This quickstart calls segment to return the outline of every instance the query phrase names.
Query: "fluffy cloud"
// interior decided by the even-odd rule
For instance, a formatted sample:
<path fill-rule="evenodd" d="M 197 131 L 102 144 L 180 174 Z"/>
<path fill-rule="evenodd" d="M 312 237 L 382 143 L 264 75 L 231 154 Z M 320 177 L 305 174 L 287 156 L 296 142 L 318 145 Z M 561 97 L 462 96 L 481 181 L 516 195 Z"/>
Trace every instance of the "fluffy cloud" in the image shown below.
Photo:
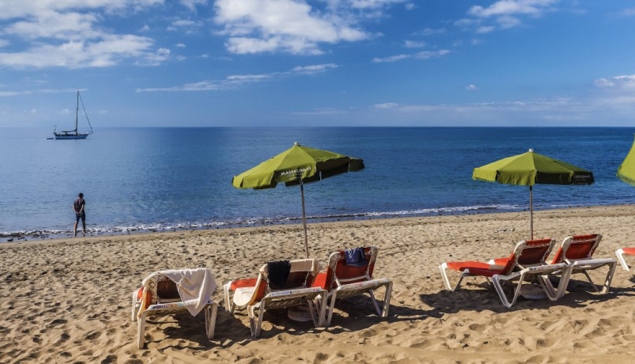
<path fill-rule="evenodd" d="M 560 0 L 499 0 L 489 6 L 485 7 L 477 5 L 473 6 L 469 9 L 468 14 L 471 18 L 461 19 L 455 22 L 455 25 L 465 28 L 469 28 L 474 27 L 477 33 L 487 33 L 499 29 L 508 29 L 522 25 L 521 17 L 540 17 L 546 12 L 553 11 L 555 4 Z"/>
<path fill-rule="evenodd" d="M 57 67 L 71 68 L 104 67 L 116 65 L 126 59 L 133 59 L 135 64 L 144 65 L 157 65 L 169 58 L 169 50 L 163 48 L 153 51 L 154 40 L 148 37 L 116 32 L 110 28 L 105 28 L 100 24 L 112 16 L 122 17 L 127 14 L 142 11 L 150 7 L 163 4 L 164 0 L 93 0 L 89 1 L 73 0 L 58 1 L 48 0 L 37 1 L 3 0 L 0 5 L 0 46 L 11 44 L 11 51 L 0 52 L 0 66 L 15 68 L 34 67 L 38 68 Z M 182 5 L 191 6 L 205 3 L 205 0 L 182 0 Z"/>
<path fill-rule="evenodd" d="M 306 0 L 218 0 L 215 2 L 216 14 L 214 20 L 222 29 L 219 34 L 227 35 L 226 47 L 231 53 L 242 54 L 272 52 L 284 52 L 294 54 L 322 54 L 321 45 L 360 41 L 369 38 L 373 35 L 362 29 L 360 23 L 365 19 L 380 16 L 381 10 L 391 5 L 405 2 L 401 0 L 325 0 L 325 6 L 320 8 L 320 1 L 311 5 Z"/>
<path fill-rule="evenodd" d="M 635 75 L 622 75 L 609 78 L 600 78 L 595 81 L 595 85 L 600 88 L 606 89 L 621 90 L 631 90 L 635 91 Z"/>

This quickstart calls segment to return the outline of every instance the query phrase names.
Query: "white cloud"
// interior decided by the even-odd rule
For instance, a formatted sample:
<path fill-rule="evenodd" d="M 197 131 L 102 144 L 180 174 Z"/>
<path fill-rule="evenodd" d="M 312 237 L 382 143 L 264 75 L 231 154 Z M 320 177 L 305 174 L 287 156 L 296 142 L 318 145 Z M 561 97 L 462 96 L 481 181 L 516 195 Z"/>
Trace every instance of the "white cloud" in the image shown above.
<path fill-rule="evenodd" d="M 476 33 L 481 34 L 483 34 L 491 32 L 496 28 L 492 26 L 481 26 L 476 29 Z"/>
<path fill-rule="evenodd" d="M 471 7 L 468 12 L 468 15 L 474 17 L 470 19 L 461 19 L 454 22 L 455 25 L 464 28 L 473 28 L 478 33 L 488 33 L 497 29 L 510 29 L 522 25 L 522 21 L 519 17 L 539 17 L 547 12 L 554 11 L 554 5 L 560 0 L 499 0 L 486 7 L 476 5 Z"/>
<path fill-rule="evenodd" d="M 521 25 L 521 21 L 518 19 L 514 17 L 510 16 L 502 16 L 498 18 L 497 17 L 496 21 L 500 26 L 502 29 L 506 29 L 515 27 Z"/>
<path fill-rule="evenodd" d="M 444 28 L 437 28 L 439 29 L 431 28 L 426 28 L 420 33 L 425 36 L 429 36 L 446 33 L 446 29 Z"/>
<path fill-rule="evenodd" d="M 214 21 L 223 28 L 218 34 L 228 36 L 225 45 L 230 52 L 239 54 L 284 52 L 294 54 L 310 54 L 315 55 L 325 53 L 321 48 L 324 44 L 336 44 L 342 42 L 353 42 L 369 39 L 372 35 L 362 29 L 360 24 L 365 20 L 380 16 L 383 9 L 394 4 L 403 3 L 403 0 L 325 0 L 326 8 L 319 8 L 319 2 L 309 2 L 305 0 L 218 0 L 215 2 L 216 14 Z"/>
<path fill-rule="evenodd" d="M 422 59 L 424 60 L 441 57 L 446 55 L 451 52 L 448 50 L 429 51 L 425 51 L 421 51 L 417 53 L 413 54 L 403 54 L 397 55 L 381 58 L 375 58 L 371 61 L 374 63 L 391 63 L 399 61 L 410 58 Z"/>
<path fill-rule="evenodd" d="M 399 55 L 392 56 L 388 57 L 380 58 L 375 58 L 371 61 L 374 63 L 390 63 L 398 61 L 412 57 L 410 56 L 412 55 L 401 54 Z"/>
<path fill-rule="evenodd" d="M 475 86 L 476 85 L 471 84 L 465 87 L 465 89 L 469 91 L 474 91 L 479 89 Z"/>
<path fill-rule="evenodd" d="M 350 0 L 343 1 L 345 3 L 349 3 L 353 8 L 362 9 L 378 9 L 390 4 L 401 3 L 405 2 L 405 0 Z"/>
<path fill-rule="evenodd" d="M 172 31 L 176 31 L 185 30 L 190 33 L 194 33 L 205 24 L 200 21 L 196 21 L 184 19 L 180 19 L 172 22 L 167 28 L 167 30 Z"/>
<path fill-rule="evenodd" d="M 405 4 L 406 11 L 407 10 L 412 10 L 416 8 L 416 5 L 413 3 L 409 3 Z"/>
<path fill-rule="evenodd" d="M 0 48 L 4 47 L 10 44 L 10 42 L 6 40 L 2 39 L 0 39 Z"/>
<path fill-rule="evenodd" d="M 399 107 L 399 104 L 395 103 L 392 103 L 388 102 L 390 103 L 385 103 L 377 104 L 373 105 L 373 108 L 378 109 L 391 109 Z"/>
<path fill-rule="evenodd" d="M 436 51 L 424 51 L 420 52 L 415 55 L 415 58 L 422 59 L 428 59 L 441 57 L 446 55 L 450 53 L 450 51 L 448 50 L 440 50 Z"/>
<path fill-rule="evenodd" d="M 551 5 L 555 4 L 559 0 L 500 0 L 486 8 L 479 6 L 474 6 L 469 9 L 468 14 L 483 18 L 495 16 L 511 15 L 516 14 L 539 16 L 546 11 L 550 9 Z"/>
<path fill-rule="evenodd" d="M 16 45 L 11 52 L 0 52 L 0 66 L 15 68 L 33 67 L 37 68 L 58 67 L 71 68 L 106 67 L 115 65 L 126 59 L 136 59 L 137 64 L 156 64 L 166 59 L 164 50 L 152 51 L 154 39 L 130 34 L 119 34 L 115 30 L 103 28 L 100 24 L 115 14 L 119 17 L 125 16 L 126 12 L 137 12 L 162 3 L 164 0 L 99 0 L 81 1 L 77 0 L 59 1 L 39 1 L 1 0 L 0 5 L 0 19 L 3 23 L 0 33 L 6 39 L 16 39 L 11 43 Z M 141 31 L 150 29 L 146 25 Z"/>
<path fill-rule="evenodd" d="M 635 75 L 622 75 L 609 78 L 600 78 L 595 81 L 595 85 L 600 88 L 618 90 L 635 90 Z"/>
<path fill-rule="evenodd" d="M 407 48 L 422 48 L 426 46 L 426 43 L 422 41 L 415 41 L 407 40 L 404 42 L 404 46 Z"/>
<path fill-rule="evenodd" d="M 176 47 L 179 48 L 185 48 L 186 46 L 186 45 L 182 43 L 180 43 L 176 44 Z"/>
<path fill-rule="evenodd" d="M 194 91 L 209 91 L 231 89 L 241 86 L 273 80 L 280 77 L 291 76 L 311 75 L 327 71 L 327 70 L 339 67 L 334 64 L 322 64 L 320 65 L 298 66 L 289 71 L 260 74 L 232 75 L 228 76 L 224 79 L 218 80 L 206 80 L 198 82 L 185 84 L 180 86 L 151 88 L 142 88 L 136 89 L 136 92 L 171 92 Z"/>
<path fill-rule="evenodd" d="M 629 8 L 621 11 L 620 14 L 624 16 L 635 16 L 635 8 Z"/>
<path fill-rule="evenodd" d="M 35 0 L 31 1 L 17 0 L 2 0 L 0 3 L 0 19 L 11 19 L 35 16 L 40 13 L 49 11 L 66 12 L 73 10 L 82 9 L 93 10 L 104 9 L 109 12 L 119 11 L 128 9 L 132 11 L 139 11 L 164 2 L 164 0 L 92 0 L 88 1 L 74 0 Z"/>
<path fill-rule="evenodd" d="M 57 45 L 40 45 L 20 52 L 8 53 L 0 52 L 0 65 L 16 68 L 33 67 L 39 68 L 50 67 L 83 68 L 88 67 L 104 67 L 116 65 L 122 58 L 139 57 L 149 54 L 147 52 L 152 44 L 152 39 L 131 35 L 110 35 L 100 41 L 94 42 L 72 41 Z"/>
<path fill-rule="evenodd" d="M 140 59 L 135 62 L 136 65 L 145 66 L 158 66 L 163 62 L 170 58 L 171 51 L 165 48 L 161 48 L 154 53 L 147 53 L 143 55 Z"/>
<path fill-rule="evenodd" d="M 203 5 L 207 4 L 207 0 L 180 0 L 180 3 L 184 6 L 191 10 L 191 11 L 195 11 L 197 5 Z"/>
<path fill-rule="evenodd" d="M 325 71 L 329 69 L 333 69 L 339 67 L 335 64 L 330 63 L 328 64 L 313 65 L 307 66 L 299 66 L 292 69 L 292 72 L 302 73 L 307 74 L 311 74 L 320 73 Z"/>

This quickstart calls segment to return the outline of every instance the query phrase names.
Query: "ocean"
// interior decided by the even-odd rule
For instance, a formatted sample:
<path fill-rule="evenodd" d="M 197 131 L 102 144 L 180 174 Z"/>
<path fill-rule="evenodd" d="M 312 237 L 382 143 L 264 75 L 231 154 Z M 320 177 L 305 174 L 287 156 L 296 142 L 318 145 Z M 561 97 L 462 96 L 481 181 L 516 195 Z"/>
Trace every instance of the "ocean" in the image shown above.
<path fill-rule="evenodd" d="M 616 171 L 632 145 L 635 128 L 345 128 L 98 128 L 85 140 L 46 140 L 52 133 L 46 129 L 0 128 L 0 242 L 18 239 L 45 239 L 72 235 L 74 220 L 72 204 L 78 193 L 84 192 L 86 203 L 87 226 L 90 235 L 101 235 L 293 223 L 300 223 L 301 211 L 300 188 L 279 186 L 269 190 L 238 190 L 231 185 L 232 177 L 289 148 L 296 142 L 310 147 L 329 150 L 363 159 L 367 168 L 359 172 L 344 174 L 304 186 L 308 222 L 512 211 L 528 210 L 528 188 L 476 181 L 471 178 L 473 168 L 532 149 L 537 152 L 593 171 L 596 183 L 589 186 L 535 185 L 534 190 L 534 209 L 540 210 L 557 208 L 635 203 L 635 189 L 616 178 Z"/>

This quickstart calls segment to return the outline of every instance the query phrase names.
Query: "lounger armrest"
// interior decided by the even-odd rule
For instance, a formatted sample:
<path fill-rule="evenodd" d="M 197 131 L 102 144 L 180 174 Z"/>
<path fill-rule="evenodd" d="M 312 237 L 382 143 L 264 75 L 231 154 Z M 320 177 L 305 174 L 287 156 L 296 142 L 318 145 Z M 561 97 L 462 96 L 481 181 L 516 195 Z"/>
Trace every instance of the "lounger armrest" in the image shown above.
<path fill-rule="evenodd" d="M 340 286 L 335 290 L 340 291 L 354 291 L 367 290 L 372 288 L 376 288 L 381 286 L 390 284 L 392 282 L 387 278 L 383 278 L 381 279 L 377 279 L 361 282 L 346 284 Z"/>
<path fill-rule="evenodd" d="M 278 291 L 272 292 L 266 295 L 265 298 L 271 298 L 284 297 L 297 296 L 308 295 L 316 293 L 321 293 L 325 291 L 323 288 L 317 287 L 313 287 L 311 288 L 307 288 L 287 290 Z"/>
<path fill-rule="evenodd" d="M 190 300 L 183 302 L 183 301 L 168 303 L 163 303 L 150 305 L 146 310 L 147 311 L 170 310 L 176 309 L 181 310 L 186 310 L 185 305 L 185 303 L 191 301 L 195 303 L 199 301 L 197 300 Z M 212 299 L 210 298 L 206 301 L 206 305 L 209 305 L 214 303 Z"/>
<path fill-rule="evenodd" d="M 616 259 L 610 258 L 603 258 L 599 259 L 591 259 L 577 260 L 573 262 L 574 269 L 584 266 L 596 266 L 598 267 L 604 265 L 617 263 Z"/>

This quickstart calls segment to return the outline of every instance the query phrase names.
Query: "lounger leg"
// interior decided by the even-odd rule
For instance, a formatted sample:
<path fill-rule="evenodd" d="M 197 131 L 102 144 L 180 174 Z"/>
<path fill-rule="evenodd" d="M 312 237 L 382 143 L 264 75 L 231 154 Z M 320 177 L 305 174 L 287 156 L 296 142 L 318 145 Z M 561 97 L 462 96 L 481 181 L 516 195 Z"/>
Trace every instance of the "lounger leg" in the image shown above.
<path fill-rule="evenodd" d="M 612 262 L 614 263 L 609 263 L 609 270 L 605 279 L 605 284 L 604 282 L 603 288 L 600 292 L 603 294 L 608 293 L 613 277 L 616 267 L 617 262 Z"/>
<path fill-rule="evenodd" d="M 447 274 L 447 263 L 441 263 L 443 264 L 439 265 L 439 269 L 441 273 L 445 287 L 446 289 L 450 291 L 454 291 L 454 290 L 451 285 Z M 460 285 L 460 280 L 459 283 Z"/>
<path fill-rule="evenodd" d="M 317 311 L 316 302 L 312 300 L 308 300 L 307 303 L 309 307 L 309 311 L 311 315 L 311 317 L 315 327 L 318 327 L 321 323 L 321 319 L 317 318 L 316 319 Z"/>
<path fill-rule="evenodd" d="M 147 312 L 143 312 L 139 318 L 138 323 L 138 327 L 137 338 L 138 348 L 141 349 L 143 348 L 145 341 L 145 336 L 144 338 L 145 333 L 146 313 Z"/>
<path fill-rule="evenodd" d="M 131 318 L 132 322 L 133 322 L 137 321 L 137 317 L 138 311 L 140 307 L 140 303 L 137 299 L 137 291 L 135 290 L 132 294 L 132 309 Z"/>
<path fill-rule="evenodd" d="M 336 301 L 337 291 L 333 291 L 331 295 L 329 304 L 328 309 L 328 316 L 326 319 L 325 325 L 326 327 L 330 326 L 334 309 L 335 301 Z M 328 302 L 323 303 L 326 305 L 327 303 Z"/>
<path fill-rule="evenodd" d="M 502 287 L 502 282 L 505 282 L 506 280 L 501 282 L 501 276 L 495 274 L 492 278 L 493 283 L 501 301 L 505 307 L 510 308 L 515 303 L 520 292 L 521 287 L 524 280 L 524 276 L 522 275 L 520 276 L 519 281 L 514 291 L 514 295 L 510 303 Z"/>
<path fill-rule="evenodd" d="M 261 331 L 261 327 L 265 311 L 265 303 L 264 301 L 260 303 L 257 317 L 257 321 L 255 321 L 255 328 L 253 337 L 257 339 L 260 335 Z"/>
<path fill-rule="evenodd" d="M 616 250 L 616 255 L 620 264 L 625 271 L 629 271 L 630 270 L 628 264 L 627 264 L 623 255 L 624 255 L 624 250 L 620 248 L 621 249 Z"/>
<path fill-rule="evenodd" d="M 381 316 L 381 310 L 375 297 L 373 291 L 369 291 L 368 293 L 369 293 L 371 300 L 372 301 L 375 308 L 376 312 L 378 316 Z"/>
<path fill-rule="evenodd" d="M 205 316 L 206 334 L 208 339 L 213 339 L 215 331 L 215 326 L 217 314 L 217 303 L 212 304 L 207 306 L 205 310 Z"/>
<path fill-rule="evenodd" d="M 231 296 L 231 281 L 223 286 L 224 292 L 225 305 L 225 309 L 231 313 L 233 313 L 235 308 Z"/>
<path fill-rule="evenodd" d="M 326 314 L 327 298 L 328 294 L 326 290 L 323 293 L 317 301 L 319 313 L 319 326 L 326 326 Z"/>
<path fill-rule="evenodd" d="M 381 316 L 382 317 L 387 317 L 389 313 L 390 304 L 392 289 L 392 281 L 385 286 L 385 290 L 386 289 L 383 306 L 383 310 Z"/>

